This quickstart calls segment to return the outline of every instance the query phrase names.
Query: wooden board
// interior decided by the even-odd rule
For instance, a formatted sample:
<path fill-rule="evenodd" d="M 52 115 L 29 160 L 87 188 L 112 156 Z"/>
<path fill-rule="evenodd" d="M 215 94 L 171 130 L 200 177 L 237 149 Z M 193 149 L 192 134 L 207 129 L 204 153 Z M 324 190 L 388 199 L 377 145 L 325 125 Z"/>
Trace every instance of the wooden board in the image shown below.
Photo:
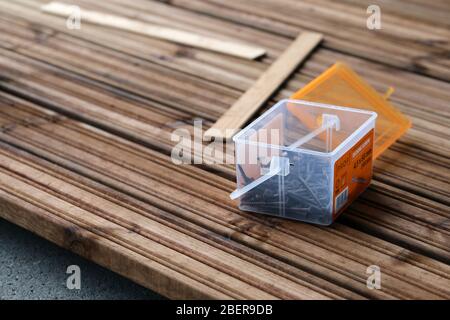
<path fill-rule="evenodd" d="M 81 21 L 118 29 L 140 34 L 191 46 L 205 49 L 234 56 L 252 60 L 260 57 L 265 54 L 265 50 L 261 48 L 252 47 L 248 45 L 206 37 L 201 35 L 170 28 L 144 23 L 119 16 L 105 14 L 100 12 L 85 10 L 81 8 L 72 6 L 72 5 L 59 2 L 52 2 L 41 6 L 41 10 L 46 13 L 57 15 L 70 19 L 72 15 L 74 19 L 79 19 L 79 28 L 81 28 Z"/>
<path fill-rule="evenodd" d="M 234 134 L 246 124 L 249 120 L 274 93 L 290 75 L 294 72 L 295 68 L 305 60 L 322 39 L 322 35 L 317 33 L 305 32 L 300 34 L 286 50 L 258 79 L 233 105 L 222 117 L 205 133 L 205 137 L 209 139 L 213 138 L 220 139 L 230 140 Z"/>
<path fill-rule="evenodd" d="M 449 131 L 448 126 L 450 85 L 444 80 L 450 72 L 445 60 L 414 60 L 407 50 L 411 44 L 407 30 L 413 11 L 394 6 L 384 13 L 386 30 L 397 37 L 397 46 L 374 52 L 369 62 L 366 47 L 355 45 L 363 42 L 362 32 L 354 26 L 362 10 L 352 2 L 306 1 L 299 7 L 289 0 L 275 2 L 249 0 L 255 12 L 249 16 L 247 3 L 219 5 L 218 1 L 172 1 L 173 5 L 144 0 L 95 2 L 85 0 L 72 2 L 88 9 L 132 18 L 138 11 L 142 20 L 196 32 L 207 30 L 208 35 L 219 38 L 232 36 L 268 48 L 268 57 L 260 61 L 246 61 L 121 31 L 115 32 L 86 23 L 81 30 L 67 30 L 64 19 L 39 12 L 44 0 L 0 1 L 0 216 L 170 298 L 364 299 L 449 299 L 450 295 Z M 320 48 L 260 110 L 265 110 L 276 100 L 286 98 L 337 60 L 345 61 L 382 93 L 388 85 L 396 88 L 390 100 L 413 120 L 413 128 L 375 162 L 375 174 L 371 186 L 331 227 L 324 228 L 239 211 L 228 195 L 235 187 L 234 167 L 230 165 L 177 166 L 171 162 L 172 132 L 176 127 L 191 130 L 194 119 L 203 119 L 206 126 L 211 126 L 270 66 L 286 50 L 301 26 L 311 16 L 321 20 L 321 24 L 310 24 L 311 29 L 326 33 L 327 39 Z M 447 25 L 439 20 L 431 24 L 418 12 L 420 23 L 409 32 L 424 38 L 437 39 L 446 33 Z M 382 290 L 368 290 L 366 268 L 374 264 L 382 269 Z M 431 56 L 436 48 L 446 46 L 441 42 L 426 46 L 419 42 L 414 45 L 414 51 Z M 384 36 L 368 33 L 379 46 L 392 43 Z M 326 8 L 346 7 L 344 16 L 334 17 Z M 415 1 L 416 5 L 432 13 L 443 9 Z M 277 3 L 288 21 L 281 19 L 274 8 Z M 406 24 L 390 26 L 389 22 L 399 18 Z M 328 26 L 340 19 L 340 31 Z M 351 57 L 345 53 L 350 46 L 354 48 Z M 304 13 L 305 5 L 315 9 Z"/>

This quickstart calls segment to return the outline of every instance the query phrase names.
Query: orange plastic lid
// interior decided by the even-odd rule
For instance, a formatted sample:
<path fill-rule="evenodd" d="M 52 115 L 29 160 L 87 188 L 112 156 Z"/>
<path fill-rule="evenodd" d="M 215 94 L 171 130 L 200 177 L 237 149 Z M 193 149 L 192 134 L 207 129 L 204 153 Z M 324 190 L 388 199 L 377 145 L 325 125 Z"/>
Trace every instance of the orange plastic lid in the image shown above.
<path fill-rule="evenodd" d="M 309 101 L 368 110 L 377 112 L 378 116 L 376 122 L 374 148 L 374 159 L 376 158 L 406 132 L 411 126 L 411 121 L 387 101 L 387 99 L 378 94 L 375 90 L 347 66 L 342 63 L 336 63 L 322 74 L 292 96 L 292 99 Z"/>

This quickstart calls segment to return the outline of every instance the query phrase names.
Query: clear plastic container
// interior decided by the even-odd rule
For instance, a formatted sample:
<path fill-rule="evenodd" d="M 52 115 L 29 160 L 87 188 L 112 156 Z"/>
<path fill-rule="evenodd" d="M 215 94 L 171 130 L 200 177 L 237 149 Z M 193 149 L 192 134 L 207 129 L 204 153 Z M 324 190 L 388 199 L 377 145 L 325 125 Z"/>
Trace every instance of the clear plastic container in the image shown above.
<path fill-rule="evenodd" d="M 297 100 L 282 100 L 240 132 L 233 137 L 236 153 L 237 190 L 231 194 L 231 199 L 239 199 L 239 206 L 241 210 L 266 214 L 324 225 L 330 225 L 342 211 L 369 185 L 372 175 L 372 169 L 375 121 L 377 116 L 375 112 Z"/>

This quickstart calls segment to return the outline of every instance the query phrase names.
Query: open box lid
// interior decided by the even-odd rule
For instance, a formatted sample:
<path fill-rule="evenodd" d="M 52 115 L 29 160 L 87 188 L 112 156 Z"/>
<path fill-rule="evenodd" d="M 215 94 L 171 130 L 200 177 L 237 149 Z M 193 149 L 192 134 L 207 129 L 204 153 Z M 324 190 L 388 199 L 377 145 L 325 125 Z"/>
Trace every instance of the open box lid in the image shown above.
<path fill-rule="evenodd" d="M 374 159 L 376 158 L 406 132 L 411 126 L 411 121 L 400 112 L 383 97 L 347 66 L 342 63 L 336 63 L 331 67 L 300 90 L 293 95 L 290 99 L 303 100 L 321 103 L 367 110 L 374 111 L 378 114 L 375 131 L 374 150 Z"/>

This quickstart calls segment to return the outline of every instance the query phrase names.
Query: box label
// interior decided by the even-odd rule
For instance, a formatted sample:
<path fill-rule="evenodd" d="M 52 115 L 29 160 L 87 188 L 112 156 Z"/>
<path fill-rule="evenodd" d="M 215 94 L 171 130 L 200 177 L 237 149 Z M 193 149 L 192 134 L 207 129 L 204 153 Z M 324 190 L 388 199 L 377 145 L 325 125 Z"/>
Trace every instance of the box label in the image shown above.
<path fill-rule="evenodd" d="M 374 130 L 372 129 L 351 148 L 335 162 L 334 171 L 333 211 L 333 221 L 343 212 L 346 207 L 358 197 L 360 193 L 366 189 L 370 183 L 372 176 L 373 149 L 374 139 Z"/>

